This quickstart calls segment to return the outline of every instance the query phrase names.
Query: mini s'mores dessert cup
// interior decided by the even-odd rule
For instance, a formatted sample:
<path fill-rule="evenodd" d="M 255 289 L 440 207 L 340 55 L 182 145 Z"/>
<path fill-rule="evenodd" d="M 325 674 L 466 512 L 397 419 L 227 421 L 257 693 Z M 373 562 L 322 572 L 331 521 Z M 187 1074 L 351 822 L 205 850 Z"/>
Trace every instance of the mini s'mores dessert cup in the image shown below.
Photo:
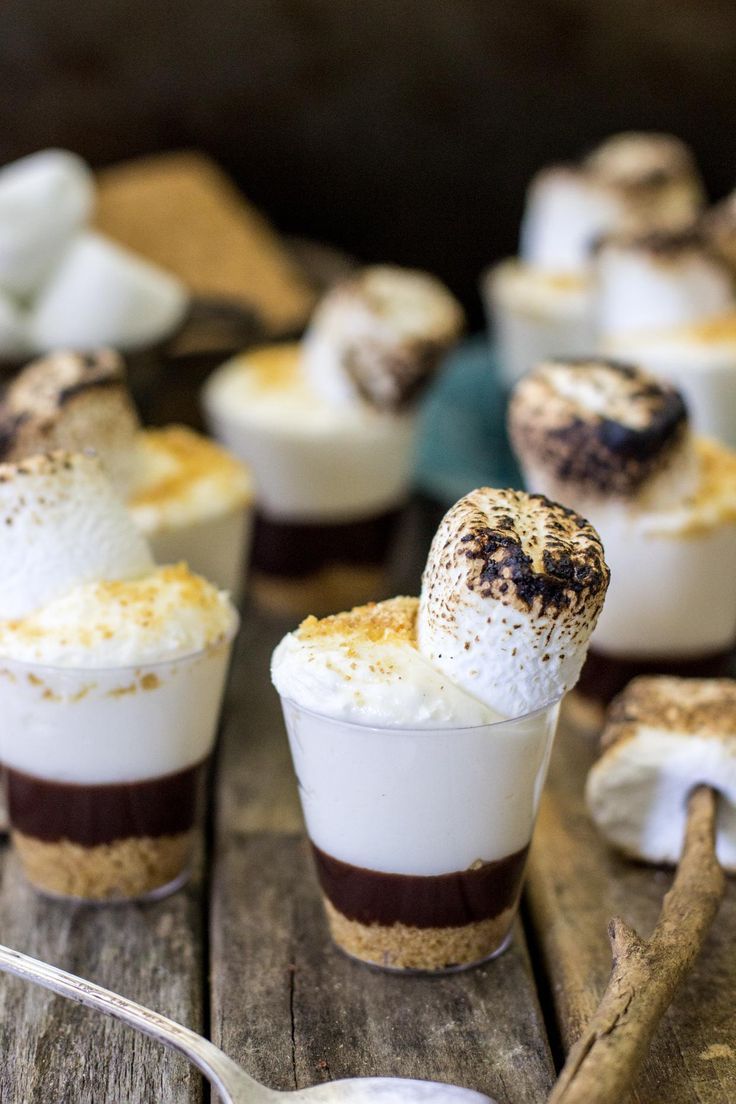
<path fill-rule="evenodd" d="M 322 619 L 311 617 L 280 643 L 273 656 L 272 679 L 280 694 L 308 832 L 331 934 L 338 947 L 361 961 L 392 970 L 436 972 L 463 969 L 499 954 L 508 944 L 522 886 L 525 863 L 552 744 L 561 694 L 577 679 L 589 633 L 603 601 L 608 575 L 598 537 L 584 520 L 552 504 L 517 492 L 481 489 L 457 503 L 443 521 L 431 549 L 420 598 L 395 598 Z"/>
<path fill-rule="evenodd" d="M 88 355 L 63 350 L 28 364 L 9 384 L 0 403 L 0 459 L 16 461 L 49 449 L 93 449 L 127 505 L 136 523 L 149 542 L 157 563 L 187 562 L 191 569 L 229 592 L 237 600 L 242 590 L 252 524 L 253 486 L 247 467 L 215 442 L 183 426 L 142 429 L 128 389 L 123 361 L 115 351 L 102 349 Z"/>
<path fill-rule="evenodd" d="M 173 891 L 186 881 L 199 819 L 199 788 L 214 741 L 230 649 L 238 618 L 226 596 L 182 564 L 155 568 L 149 549 L 93 456 L 58 452 L 0 466 L 0 506 L 7 538 L 0 549 L 0 708 L 3 718 L 0 746 L 12 840 L 27 879 L 45 894 L 105 902 L 157 896 Z"/>
<path fill-rule="evenodd" d="M 552 166 L 535 175 L 528 190 L 521 230 L 519 256 L 490 267 L 482 277 L 481 288 L 494 341 L 497 347 L 502 381 L 510 387 L 544 357 L 584 355 L 595 347 L 598 323 L 593 248 L 604 235 L 625 231 L 678 230 L 692 223 L 704 201 L 702 188 L 691 154 L 681 142 L 669 135 L 626 132 L 604 142 L 579 164 Z"/>
<path fill-rule="evenodd" d="M 367 269 L 333 287 L 318 307 L 303 342 L 254 349 L 222 366 L 209 380 L 202 397 L 213 434 L 253 469 L 257 490 L 257 508 L 252 555 L 251 587 L 259 604 L 275 612 L 299 616 L 312 612 L 322 613 L 385 595 L 387 587 L 387 560 L 399 516 L 408 497 L 413 470 L 417 426 L 416 401 L 463 325 L 461 308 L 439 282 L 422 273 L 380 266 Z"/>
<path fill-rule="evenodd" d="M 549 495 L 586 514 L 601 535 L 613 576 L 607 602 L 593 637 L 578 691 L 593 702 L 608 702 L 634 675 L 652 673 L 714 677 L 728 672 L 736 634 L 736 453 L 714 441 L 691 434 L 683 397 L 673 388 L 633 366 L 607 360 L 546 362 L 517 386 L 509 408 L 509 432 L 528 487 Z"/>

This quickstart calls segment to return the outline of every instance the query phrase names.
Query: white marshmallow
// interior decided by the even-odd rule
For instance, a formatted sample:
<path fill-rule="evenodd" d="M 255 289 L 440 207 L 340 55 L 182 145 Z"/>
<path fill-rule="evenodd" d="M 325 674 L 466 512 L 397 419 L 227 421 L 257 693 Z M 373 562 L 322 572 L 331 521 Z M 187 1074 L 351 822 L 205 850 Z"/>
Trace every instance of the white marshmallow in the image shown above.
<path fill-rule="evenodd" d="M 90 217 L 94 200 L 93 174 L 83 160 L 68 151 L 49 149 L 25 157 L 0 169 L 0 288 L 16 296 L 25 297 L 37 291 L 68 244 Z"/>
<path fill-rule="evenodd" d="M 581 273 L 590 269 L 593 248 L 602 235 L 622 226 L 624 211 L 620 198 L 613 191 L 601 185 L 590 175 L 572 166 L 553 166 L 539 173 L 529 187 L 520 238 L 520 255 L 524 262 L 543 271 L 558 273 Z"/>
<path fill-rule="evenodd" d="M 463 323 L 462 308 L 439 281 L 423 272 L 387 266 L 372 266 L 339 283 L 328 292 L 317 307 L 304 338 L 303 348 L 304 370 L 316 393 L 326 400 L 339 406 L 365 402 L 382 410 L 397 410 L 411 403 L 433 374 L 443 354 L 460 333 Z"/>
<path fill-rule="evenodd" d="M 15 464 L 0 464 L 0 522 L 3 536 L 0 542 L 0 619 L 21 618 L 83 583 L 132 578 L 147 573 L 153 566 L 151 553 L 97 459 L 89 455 L 58 453 L 36 456 Z"/>
<path fill-rule="evenodd" d="M 609 239 L 596 252 L 596 273 L 598 288 L 598 326 L 603 339 L 628 332 L 659 329 L 701 321 L 726 312 L 734 306 L 734 294 L 731 276 L 725 264 L 690 235 L 674 236 L 661 235 L 638 239 Z"/>
<path fill-rule="evenodd" d="M 576 683 L 608 587 L 609 575 L 598 534 L 583 518 L 540 496 L 517 491 L 482 488 L 464 497 L 446 514 L 434 538 L 423 577 L 418 622 L 419 650 L 436 666 L 455 682 L 503 716 L 516 717 L 555 701 Z"/>
<path fill-rule="evenodd" d="M 166 338 L 182 321 L 188 305 L 188 295 L 183 285 L 174 277 L 96 233 L 88 232 L 79 235 L 69 247 L 36 300 L 29 318 L 29 335 L 33 348 L 41 352 L 68 346 L 85 352 L 107 344 L 125 350 L 133 350 Z"/>
<path fill-rule="evenodd" d="M 719 792 L 716 847 L 719 860 L 727 870 L 736 870 L 736 683 L 731 680 L 702 680 L 661 677 L 636 678 L 611 707 L 602 740 L 603 753 L 589 774 L 586 790 L 587 803 L 595 823 L 609 842 L 627 855 L 653 863 L 676 864 L 681 857 L 689 793 L 699 784 L 709 785 Z"/>

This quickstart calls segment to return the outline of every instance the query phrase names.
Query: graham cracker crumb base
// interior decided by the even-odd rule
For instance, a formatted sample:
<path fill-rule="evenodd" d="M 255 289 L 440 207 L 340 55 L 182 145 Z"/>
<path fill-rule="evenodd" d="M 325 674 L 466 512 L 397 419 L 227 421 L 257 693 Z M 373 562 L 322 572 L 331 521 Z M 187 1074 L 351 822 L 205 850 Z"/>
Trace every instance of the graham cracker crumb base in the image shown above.
<path fill-rule="evenodd" d="M 480 963 L 502 949 L 509 935 L 516 913 L 516 905 L 503 911 L 499 916 L 459 927 L 435 928 L 417 928 L 398 923 L 388 926 L 373 924 L 368 925 L 349 919 L 335 909 L 329 900 L 323 899 L 331 934 L 335 943 L 348 954 L 365 962 L 385 968 L 430 971 L 437 971 Z"/>
<path fill-rule="evenodd" d="M 89 847 L 66 840 L 46 842 L 13 830 L 12 840 L 21 861 L 26 878 L 39 890 L 52 894 L 101 901 L 121 900 L 142 897 L 166 886 L 180 877 L 186 870 L 192 855 L 194 839 L 194 831 L 159 837 L 132 837 Z"/>

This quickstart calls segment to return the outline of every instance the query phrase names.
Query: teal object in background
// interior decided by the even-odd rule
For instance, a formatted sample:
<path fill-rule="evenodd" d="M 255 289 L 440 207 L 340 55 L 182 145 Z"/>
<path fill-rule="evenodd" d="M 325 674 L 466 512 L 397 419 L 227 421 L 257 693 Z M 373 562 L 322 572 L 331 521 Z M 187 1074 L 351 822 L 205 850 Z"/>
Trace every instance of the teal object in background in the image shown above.
<path fill-rule="evenodd" d="M 448 506 L 469 491 L 479 486 L 522 487 L 522 479 L 509 445 L 505 425 L 508 394 L 499 382 L 496 366 L 486 338 L 478 335 L 465 341 L 450 355 L 423 403 L 420 419 L 420 432 L 415 483 L 418 490 Z"/>

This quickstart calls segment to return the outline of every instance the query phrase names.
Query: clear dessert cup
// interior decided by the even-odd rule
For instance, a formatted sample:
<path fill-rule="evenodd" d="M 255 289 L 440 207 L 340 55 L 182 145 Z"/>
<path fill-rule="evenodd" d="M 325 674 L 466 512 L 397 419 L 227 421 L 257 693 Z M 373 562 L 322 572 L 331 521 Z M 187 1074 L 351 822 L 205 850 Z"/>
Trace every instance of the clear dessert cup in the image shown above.
<path fill-rule="evenodd" d="M 176 526 L 162 525 L 146 534 L 155 562 L 162 564 L 184 561 L 195 572 L 229 593 L 235 604 L 242 598 L 253 525 L 253 506 L 249 503 L 215 517 Z"/>
<path fill-rule="evenodd" d="M 445 972 L 465 969 L 497 956 L 508 946 L 521 892 L 525 864 L 556 728 L 559 701 L 521 717 L 465 728 L 372 727 L 320 715 L 281 698 L 307 828 L 332 938 L 340 949 L 362 962 L 398 972 Z"/>
<path fill-rule="evenodd" d="M 201 785 L 215 737 L 233 635 L 195 653 L 164 662 L 106 668 L 55 667 L 0 658 L 0 711 L 3 721 L 0 745 L 11 838 L 26 877 L 36 889 L 53 896 L 104 902 L 161 897 L 181 887 L 187 880 L 201 812 Z"/>

